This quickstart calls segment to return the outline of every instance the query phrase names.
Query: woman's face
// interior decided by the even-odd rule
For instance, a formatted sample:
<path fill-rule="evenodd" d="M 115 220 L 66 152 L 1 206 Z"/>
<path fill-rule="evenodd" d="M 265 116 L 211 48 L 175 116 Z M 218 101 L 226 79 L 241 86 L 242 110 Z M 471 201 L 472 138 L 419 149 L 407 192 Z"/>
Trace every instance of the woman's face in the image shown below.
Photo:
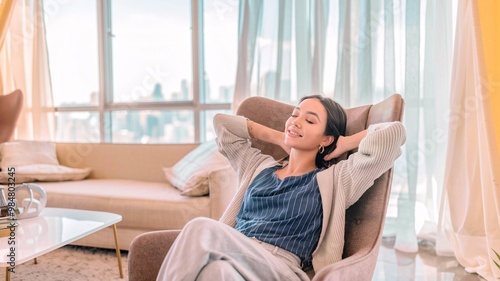
<path fill-rule="evenodd" d="M 326 128 L 327 118 L 327 114 L 325 109 L 320 100 L 314 98 L 310 98 L 303 101 L 294 109 L 285 126 L 285 144 L 289 147 L 302 150 L 315 150 L 317 151 L 320 145 L 326 146 L 330 144 L 334 137 L 327 137 L 324 133 Z"/>

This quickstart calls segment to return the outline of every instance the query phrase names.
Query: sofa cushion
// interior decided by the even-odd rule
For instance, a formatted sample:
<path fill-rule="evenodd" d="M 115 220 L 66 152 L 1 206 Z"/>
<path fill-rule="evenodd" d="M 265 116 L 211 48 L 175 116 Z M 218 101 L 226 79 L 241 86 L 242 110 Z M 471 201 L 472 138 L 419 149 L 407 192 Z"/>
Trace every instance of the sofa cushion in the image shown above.
<path fill-rule="evenodd" d="M 38 141 L 17 141 L 15 142 L 8 142 L 0 144 L 0 183 L 5 183 L 12 182 L 21 183 L 37 181 L 56 181 L 79 180 L 83 179 L 89 175 L 91 171 L 90 167 L 81 169 L 68 167 L 59 164 L 56 154 L 56 150 L 55 143 Z"/>
<path fill-rule="evenodd" d="M 151 230 L 176 229 L 181 229 L 187 221 L 199 216 L 210 216 L 210 198 L 206 196 L 202 197 L 192 197 L 182 196 L 178 190 L 168 183 L 149 182 L 130 180 L 96 179 L 88 179 L 84 181 L 39 183 L 47 193 L 47 207 L 54 207 L 101 211 L 115 213 L 122 215 L 123 220 L 119 223 L 119 227 Z"/>
<path fill-rule="evenodd" d="M 202 144 L 186 155 L 173 166 L 163 168 L 167 181 L 173 186 L 181 191 L 181 195 L 190 196 L 201 196 L 209 194 L 209 172 L 220 169 L 231 169 L 229 162 L 217 149 L 216 141 L 210 141 Z"/>

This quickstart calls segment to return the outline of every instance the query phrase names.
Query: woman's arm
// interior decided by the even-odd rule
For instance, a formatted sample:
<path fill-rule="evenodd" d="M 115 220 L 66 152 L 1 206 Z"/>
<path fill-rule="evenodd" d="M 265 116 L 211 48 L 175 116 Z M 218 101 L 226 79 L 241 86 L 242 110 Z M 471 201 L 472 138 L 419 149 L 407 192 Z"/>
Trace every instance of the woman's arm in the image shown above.
<path fill-rule="evenodd" d="M 239 116 L 223 114 L 218 113 L 214 117 L 214 127 L 217 137 L 216 141 L 220 152 L 229 160 L 233 168 L 237 173 L 239 180 L 248 176 L 252 176 L 255 169 L 261 162 L 268 160 L 274 160 L 271 156 L 262 154 L 258 149 L 251 147 L 251 143 L 247 140 L 251 139 L 249 128 L 249 123 L 246 118 Z M 256 134 L 260 137 L 267 138 L 266 134 L 267 130 L 260 128 L 254 122 L 252 125 L 252 134 Z"/>
<path fill-rule="evenodd" d="M 361 195 L 366 191 L 366 189 L 373 185 L 374 180 L 393 166 L 394 162 L 401 154 L 401 146 L 405 143 L 406 135 L 405 129 L 401 122 L 390 122 L 371 125 L 365 133 L 365 136 L 359 144 L 358 151 L 350 156 L 347 160 L 341 161 L 334 166 L 334 179 L 338 180 L 338 185 L 345 189 L 346 193 L 346 206 L 349 206 L 358 200 Z M 355 143 L 362 134 L 351 139 Z"/>
<path fill-rule="evenodd" d="M 248 132 L 251 138 L 254 139 L 266 142 L 277 145 L 281 147 L 288 153 L 290 153 L 290 148 L 286 146 L 284 142 L 285 136 L 284 132 L 273 129 L 260 124 L 248 119 L 247 120 L 247 126 Z"/>

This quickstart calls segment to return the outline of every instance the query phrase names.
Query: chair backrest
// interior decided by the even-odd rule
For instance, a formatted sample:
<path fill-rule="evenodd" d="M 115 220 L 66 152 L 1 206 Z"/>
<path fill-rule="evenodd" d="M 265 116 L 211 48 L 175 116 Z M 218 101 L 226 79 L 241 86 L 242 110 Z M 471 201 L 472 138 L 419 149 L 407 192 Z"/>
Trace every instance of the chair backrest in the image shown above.
<path fill-rule="evenodd" d="M 389 198 L 393 172 L 391 168 L 379 177 L 371 188 L 353 205 L 346 212 L 345 240 L 343 259 L 355 254 L 361 254 L 374 250 L 378 251 L 378 246 L 380 242 Z M 347 119 L 346 135 L 351 135 L 367 128 L 372 124 L 384 122 L 402 121 L 404 106 L 404 101 L 399 94 L 394 94 L 383 101 L 374 105 L 368 105 L 346 109 Z M 293 110 L 294 106 L 262 97 L 252 97 L 243 101 L 236 114 L 244 116 L 256 122 L 278 130 L 283 131 L 287 119 Z M 271 155 L 276 159 L 281 159 L 287 155 L 280 147 L 259 141 L 252 141 L 253 146 L 260 149 L 264 153 Z M 342 158 L 348 158 L 345 154 Z"/>
<path fill-rule="evenodd" d="M 23 107 L 23 96 L 21 90 L 16 90 L 9 94 L 0 96 L 0 143 L 6 142 L 12 140 L 13 135 L 16 128 L 17 122 Z"/>
<path fill-rule="evenodd" d="M 392 180 L 393 170 L 392 168 L 383 174 L 374 182 L 373 186 L 366 191 L 361 198 L 346 211 L 345 242 L 343 254 L 343 258 L 349 257 L 355 253 L 360 254 L 366 253 L 370 251 L 380 243 L 384 223 L 389 199 Z M 370 106 L 364 106 L 346 110 L 348 123 L 347 130 L 348 135 L 352 134 L 369 127 L 369 125 L 378 123 L 396 121 L 402 121 L 404 106 L 404 101 L 399 94 L 395 94 L 381 102 Z"/>

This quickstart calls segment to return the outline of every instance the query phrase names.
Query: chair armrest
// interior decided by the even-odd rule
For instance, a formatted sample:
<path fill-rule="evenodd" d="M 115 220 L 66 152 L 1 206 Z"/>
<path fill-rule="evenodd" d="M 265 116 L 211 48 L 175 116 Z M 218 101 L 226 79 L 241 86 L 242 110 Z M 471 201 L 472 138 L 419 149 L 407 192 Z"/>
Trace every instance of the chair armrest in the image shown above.
<path fill-rule="evenodd" d="M 372 280 L 378 256 L 379 249 L 379 245 L 377 245 L 367 252 L 361 250 L 357 253 L 323 268 L 314 275 L 313 281 L 326 280 L 351 280 L 368 281 Z M 378 243 L 380 244 L 380 239 Z"/>
<path fill-rule="evenodd" d="M 228 165 L 226 167 L 209 172 L 209 186 L 210 208 L 210 217 L 218 221 L 229 204 L 233 197 L 236 192 L 237 186 L 237 176 L 232 167 Z"/>
<path fill-rule="evenodd" d="M 128 254 L 128 265 L 129 281 L 144 281 L 155 280 L 165 257 L 176 238 L 180 232 L 180 230 L 167 230 L 165 231 L 157 231 L 145 233 L 138 236 L 131 242 L 130 248 Z"/>

